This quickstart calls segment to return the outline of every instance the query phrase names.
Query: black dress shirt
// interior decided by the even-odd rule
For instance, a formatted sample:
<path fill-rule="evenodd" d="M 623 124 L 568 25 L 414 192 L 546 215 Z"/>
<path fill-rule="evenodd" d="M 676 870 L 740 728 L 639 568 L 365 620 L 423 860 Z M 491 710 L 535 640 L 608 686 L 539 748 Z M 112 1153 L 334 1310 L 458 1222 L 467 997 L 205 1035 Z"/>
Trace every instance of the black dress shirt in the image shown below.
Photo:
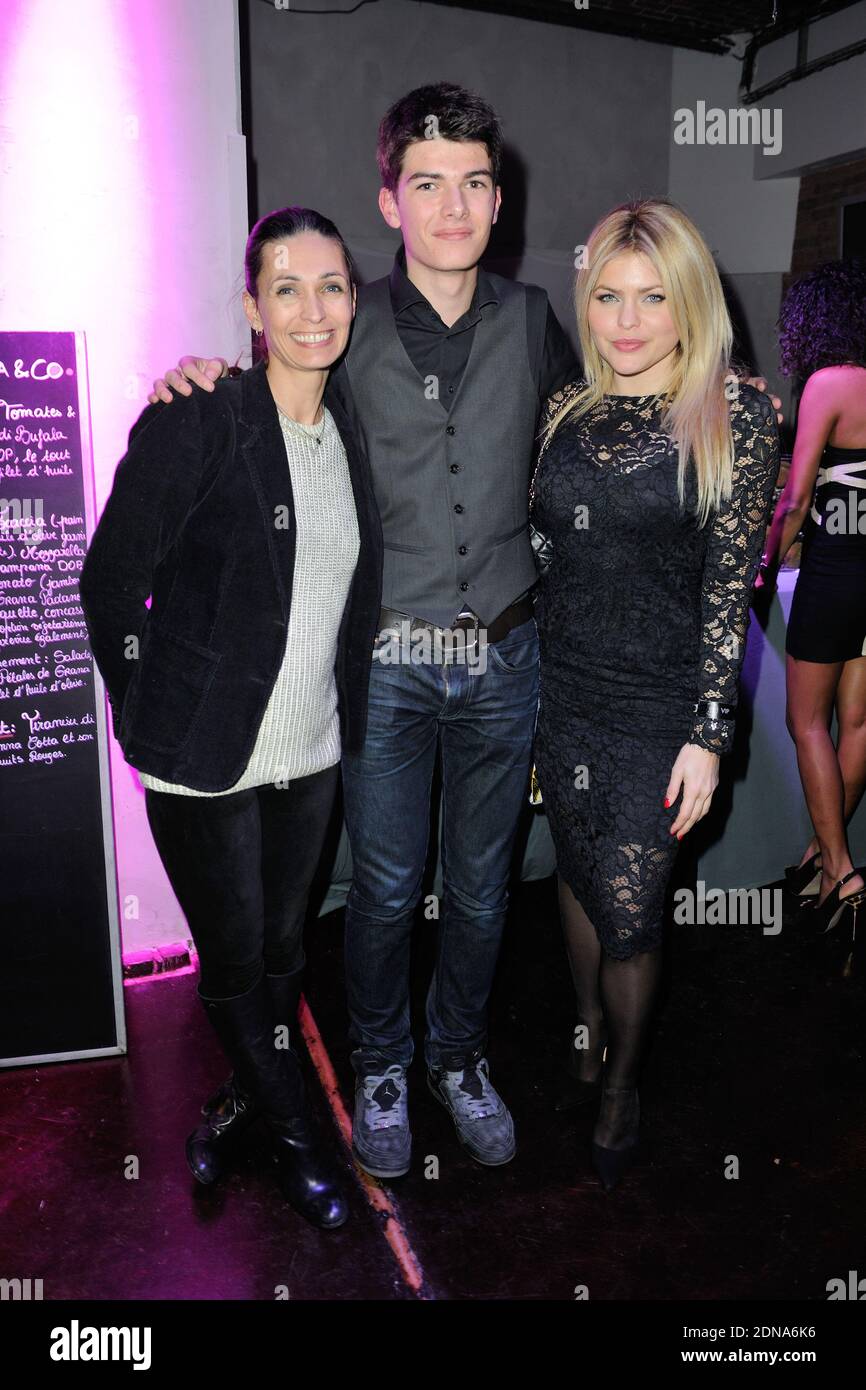
<path fill-rule="evenodd" d="M 479 267 L 476 285 L 469 308 L 451 327 L 447 326 L 426 298 L 407 276 L 405 250 L 402 245 L 397 251 L 389 279 L 390 293 L 398 335 L 413 365 L 423 378 L 434 377 L 439 381 L 439 401 L 449 410 L 470 354 L 475 327 L 485 305 L 499 301 L 487 274 Z M 541 404 L 546 397 L 574 378 L 579 373 L 579 365 L 571 346 L 549 304 L 544 339 L 533 368 Z"/>

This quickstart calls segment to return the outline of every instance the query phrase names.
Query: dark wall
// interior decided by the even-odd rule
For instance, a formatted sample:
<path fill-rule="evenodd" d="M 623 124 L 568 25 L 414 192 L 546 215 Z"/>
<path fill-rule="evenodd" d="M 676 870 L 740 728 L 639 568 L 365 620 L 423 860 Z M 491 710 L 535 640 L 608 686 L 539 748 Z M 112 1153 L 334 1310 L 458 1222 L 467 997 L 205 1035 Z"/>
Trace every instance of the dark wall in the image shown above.
<path fill-rule="evenodd" d="M 255 195 L 251 216 L 291 202 L 312 206 L 332 217 L 346 237 L 367 280 L 386 274 L 399 239 L 383 222 L 376 203 L 379 181 L 374 152 L 378 122 L 390 103 L 414 86 L 448 79 L 478 91 L 494 105 L 503 123 L 509 151 L 503 182 L 503 205 L 486 264 L 546 287 L 565 327 L 572 329 L 573 246 L 585 241 L 594 221 L 610 207 L 636 194 L 665 194 L 669 177 L 671 50 L 656 45 L 518 19 L 401 0 L 384 0 L 347 14 L 302 14 L 249 0 L 249 131 Z"/>

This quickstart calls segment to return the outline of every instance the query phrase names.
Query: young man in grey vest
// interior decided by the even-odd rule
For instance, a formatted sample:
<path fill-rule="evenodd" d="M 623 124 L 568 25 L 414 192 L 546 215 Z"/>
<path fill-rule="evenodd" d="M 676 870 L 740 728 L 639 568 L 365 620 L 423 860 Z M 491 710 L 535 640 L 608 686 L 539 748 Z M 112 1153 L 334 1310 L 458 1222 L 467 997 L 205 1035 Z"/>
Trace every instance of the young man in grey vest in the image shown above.
<path fill-rule="evenodd" d="M 346 915 L 346 973 L 357 1079 L 353 1145 L 362 1166 L 378 1176 L 396 1176 L 408 1170 L 411 1144 L 406 1099 L 406 1069 L 413 1055 L 409 1015 L 409 947 L 428 846 L 432 776 L 441 749 L 443 886 L 435 967 L 427 998 L 425 1054 L 430 1090 L 449 1111 L 465 1148 L 482 1164 L 504 1164 L 515 1154 L 514 1122 L 489 1078 L 485 1054 L 487 1005 L 506 915 L 507 887 L 520 811 L 528 787 L 538 695 L 538 646 L 529 592 L 536 576 L 526 517 L 529 473 L 541 401 L 577 372 L 576 360 L 543 291 L 479 270 L 500 205 L 501 131 L 488 104 L 452 84 L 410 91 L 386 113 L 379 130 L 380 211 L 404 239 L 389 276 L 361 289 L 346 369 L 371 463 L 384 540 L 382 643 L 372 662 L 366 740 L 360 753 L 343 756 L 344 800 L 354 868 Z M 423 656 L 417 661 L 403 659 L 407 641 Z"/>
<path fill-rule="evenodd" d="M 413 90 L 389 109 L 379 130 L 380 211 L 404 239 L 389 276 L 361 288 L 345 368 L 366 445 L 383 526 L 384 560 L 381 630 L 371 661 L 367 733 L 362 752 L 343 756 L 344 802 L 354 866 L 346 913 L 345 961 L 356 1086 L 353 1149 L 363 1168 L 378 1177 L 396 1177 L 409 1170 L 411 1151 L 406 1072 L 413 1055 L 409 1013 L 409 946 L 428 848 L 433 769 L 441 749 L 443 883 L 436 963 L 427 998 L 425 1054 L 430 1090 L 451 1114 L 459 1139 L 474 1158 L 487 1165 L 506 1164 L 515 1153 L 513 1118 L 489 1079 L 486 1046 L 487 1006 L 508 905 L 507 887 L 519 817 L 529 780 L 538 696 L 538 645 L 529 592 L 536 575 L 528 531 L 528 482 L 540 404 L 577 372 L 577 363 L 543 290 L 479 270 L 500 205 L 501 129 L 491 106 L 458 86 L 442 83 Z M 219 360 L 182 359 L 185 376 L 207 388 L 226 365 Z M 188 393 L 184 378 L 171 371 L 167 383 Z"/>

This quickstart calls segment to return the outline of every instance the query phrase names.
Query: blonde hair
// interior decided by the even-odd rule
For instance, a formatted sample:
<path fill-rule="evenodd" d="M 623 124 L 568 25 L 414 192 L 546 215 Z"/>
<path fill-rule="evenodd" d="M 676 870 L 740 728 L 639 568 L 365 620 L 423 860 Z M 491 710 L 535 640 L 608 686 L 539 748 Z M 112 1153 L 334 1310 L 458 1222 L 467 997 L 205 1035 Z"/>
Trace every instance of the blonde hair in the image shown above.
<path fill-rule="evenodd" d="M 678 489 L 680 503 L 684 503 L 686 470 L 691 460 L 697 483 L 696 513 L 701 526 L 731 493 L 733 446 L 725 383 L 731 372 L 732 327 L 716 266 L 701 233 L 683 211 L 665 199 L 645 199 L 623 204 L 605 215 L 594 228 L 587 244 L 586 265 L 577 270 L 574 300 L 586 384 L 550 419 L 547 440 L 566 416 L 581 417 L 611 392 L 615 373 L 596 348 L 588 324 L 588 310 L 604 264 L 622 252 L 643 252 L 652 262 L 668 297 L 668 305 L 679 341 L 670 380 L 665 390 L 661 426 L 679 448 Z"/>

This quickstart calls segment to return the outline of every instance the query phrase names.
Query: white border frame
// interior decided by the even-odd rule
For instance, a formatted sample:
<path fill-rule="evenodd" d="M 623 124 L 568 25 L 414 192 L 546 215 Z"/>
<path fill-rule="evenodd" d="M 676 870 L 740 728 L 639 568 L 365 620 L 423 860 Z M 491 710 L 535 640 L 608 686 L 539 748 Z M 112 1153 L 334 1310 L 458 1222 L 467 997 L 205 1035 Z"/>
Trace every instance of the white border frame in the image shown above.
<path fill-rule="evenodd" d="M 117 877 L 105 693 L 102 679 L 92 655 L 97 745 L 109 942 L 117 1044 L 113 1047 L 6 1058 L 0 1058 L 0 1069 L 50 1062 L 67 1061 L 122 1055 L 128 1052 L 123 997 L 122 950 L 119 911 L 119 893 Z M 95 526 L 95 481 L 85 334 L 77 330 L 74 334 L 82 479 L 86 539 L 89 546 Z M 70 330 L 43 330 L 64 333 Z"/>

